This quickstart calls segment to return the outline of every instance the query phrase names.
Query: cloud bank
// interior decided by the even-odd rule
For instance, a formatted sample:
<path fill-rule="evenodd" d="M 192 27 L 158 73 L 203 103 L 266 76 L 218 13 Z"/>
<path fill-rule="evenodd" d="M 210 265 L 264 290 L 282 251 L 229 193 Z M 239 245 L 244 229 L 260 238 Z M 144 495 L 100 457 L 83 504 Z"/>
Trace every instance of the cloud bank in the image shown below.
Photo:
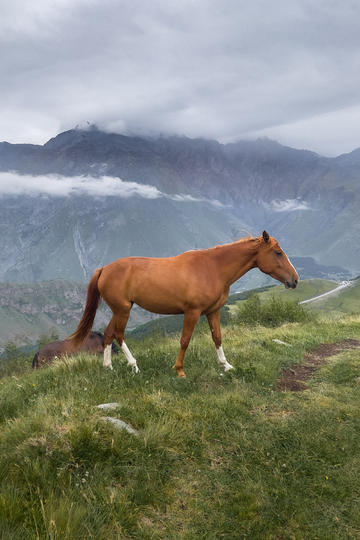
<path fill-rule="evenodd" d="M 178 202 L 184 202 L 197 203 L 201 202 L 210 204 L 216 207 L 220 207 L 224 206 L 219 201 L 202 198 L 198 198 L 184 194 L 167 194 L 160 191 L 155 186 L 128 181 L 125 181 L 117 177 L 103 176 L 99 177 L 83 176 L 79 176 L 67 177 L 59 175 L 41 175 L 37 176 L 27 175 L 23 175 L 13 172 L 0 172 L 0 196 L 16 196 L 20 195 L 35 196 L 65 197 L 77 195 L 85 195 L 95 197 L 117 197 L 125 199 L 136 196 L 148 199 L 153 199 L 166 198 Z"/>

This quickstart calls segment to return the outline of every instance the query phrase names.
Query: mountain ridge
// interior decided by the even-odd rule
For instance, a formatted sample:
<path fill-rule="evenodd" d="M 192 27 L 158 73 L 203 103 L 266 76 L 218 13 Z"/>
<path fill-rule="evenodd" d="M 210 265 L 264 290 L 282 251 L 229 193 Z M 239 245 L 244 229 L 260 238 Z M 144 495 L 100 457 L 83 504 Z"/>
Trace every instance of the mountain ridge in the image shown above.
<path fill-rule="evenodd" d="M 54 176 L 62 183 L 74 177 L 89 179 L 117 178 L 140 185 L 136 195 L 108 196 L 106 192 L 92 196 L 81 194 L 62 196 L 25 194 L 7 195 L 5 183 L 11 181 L 11 176 L 3 181 L 0 211 L 3 217 L 0 226 L 0 247 L 6 255 L 0 265 L 0 281 L 28 281 L 62 278 L 86 281 L 96 267 L 121 257 L 130 255 L 169 256 L 191 249 L 202 248 L 235 240 L 248 231 L 256 235 L 266 228 L 291 256 L 309 257 L 326 266 L 342 266 L 353 275 L 360 271 L 360 249 L 353 241 L 360 232 L 359 216 L 360 200 L 360 166 L 354 153 L 328 158 L 307 150 L 298 150 L 267 139 L 224 144 L 217 141 L 176 136 L 155 138 L 106 133 L 96 128 L 68 130 L 54 137 L 41 146 L 0 143 L 0 174 L 21 175 L 25 178 L 41 175 L 44 183 L 48 175 Z M 151 186 L 156 189 L 154 198 L 144 198 L 141 186 Z M 210 201 L 220 201 L 217 209 Z"/>

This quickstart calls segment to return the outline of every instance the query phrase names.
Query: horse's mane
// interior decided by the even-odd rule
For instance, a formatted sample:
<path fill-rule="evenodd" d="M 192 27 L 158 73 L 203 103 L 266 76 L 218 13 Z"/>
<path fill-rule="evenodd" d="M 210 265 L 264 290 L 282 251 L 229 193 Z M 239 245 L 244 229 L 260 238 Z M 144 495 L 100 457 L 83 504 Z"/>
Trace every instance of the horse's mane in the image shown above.
<path fill-rule="evenodd" d="M 251 235 L 250 236 L 244 237 L 229 243 L 225 244 L 218 245 L 212 248 L 209 248 L 209 250 L 220 250 L 220 249 L 228 246 L 239 245 L 249 243 L 251 248 L 253 249 L 257 249 L 262 240 L 262 237 L 255 237 Z"/>
<path fill-rule="evenodd" d="M 258 245 L 262 242 L 262 237 L 255 237 L 251 235 L 250 236 L 242 238 L 241 238 L 233 243 L 239 244 L 246 243 L 252 243 L 254 248 L 255 246 L 257 249 Z"/>

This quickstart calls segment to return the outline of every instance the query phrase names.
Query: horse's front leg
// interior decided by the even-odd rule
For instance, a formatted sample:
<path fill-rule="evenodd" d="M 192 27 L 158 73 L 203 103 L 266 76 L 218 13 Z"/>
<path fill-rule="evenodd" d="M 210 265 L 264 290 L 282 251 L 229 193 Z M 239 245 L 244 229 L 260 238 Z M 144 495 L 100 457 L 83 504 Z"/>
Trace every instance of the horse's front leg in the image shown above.
<path fill-rule="evenodd" d="M 222 346 L 221 332 L 220 321 L 220 309 L 207 315 L 207 317 L 212 337 L 213 341 L 215 345 L 218 359 L 219 363 L 223 366 L 225 371 L 227 371 L 234 368 L 231 364 L 227 362 Z"/>
<path fill-rule="evenodd" d="M 197 322 L 200 316 L 201 312 L 197 310 L 193 310 L 185 313 L 184 316 L 184 320 L 181 338 L 180 341 L 180 350 L 174 367 L 177 371 L 178 377 L 186 377 L 185 373 L 183 369 L 183 363 L 185 354 Z"/>

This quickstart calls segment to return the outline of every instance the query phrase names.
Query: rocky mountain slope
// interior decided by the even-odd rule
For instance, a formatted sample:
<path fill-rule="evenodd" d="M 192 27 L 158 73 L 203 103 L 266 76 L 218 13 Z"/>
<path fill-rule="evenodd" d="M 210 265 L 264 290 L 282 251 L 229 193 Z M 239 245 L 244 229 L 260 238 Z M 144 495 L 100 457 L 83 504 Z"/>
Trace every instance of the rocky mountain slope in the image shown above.
<path fill-rule="evenodd" d="M 285 250 L 292 256 L 311 257 L 322 265 L 342 267 L 356 275 L 360 266 L 360 244 L 356 240 L 360 232 L 360 150 L 335 158 L 326 158 L 311 152 L 291 149 L 269 140 L 262 140 L 224 145 L 214 141 L 176 137 L 144 138 L 105 133 L 94 127 L 87 130 L 75 129 L 60 134 L 42 146 L 0 143 L 0 246 L 3 256 L 0 262 L 0 281 L 29 282 L 59 278 L 87 281 L 94 268 L 123 256 L 132 255 L 170 256 L 188 249 L 201 248 L 230 241 L 249 233 L 258 234 L 265 228 L 280 241 Z M 262 285 L 262 277 L 251 277 L 251 286 Z"/>
<path fill-rule="evenodd" d="M 62 340 L 75 330 L 81 317 L 84 308 L 86 295 L 86 285 L 74 282 L 62 280 L 49 281 L 23 285 L 19 284 L 0 284 L 0 351 L 10 341 L 20 346 L 36 343 L 40 335 L 47 334 L 54 329 Z M 134 305 L 128 325 L 129 330 L 156 317 Z M 106 304 L 102 303 L 99 307 L 93 328 L 102 329 L 108 324 L 112 314 Z"/>

